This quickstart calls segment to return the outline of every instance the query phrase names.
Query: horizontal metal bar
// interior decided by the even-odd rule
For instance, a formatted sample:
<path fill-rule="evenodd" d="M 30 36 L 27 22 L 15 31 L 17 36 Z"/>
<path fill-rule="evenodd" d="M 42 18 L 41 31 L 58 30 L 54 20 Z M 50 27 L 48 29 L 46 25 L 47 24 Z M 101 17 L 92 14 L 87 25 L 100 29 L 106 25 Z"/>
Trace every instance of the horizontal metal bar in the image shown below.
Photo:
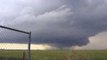
<path fill-rule="evenodd" d="M 21 30 L 16 29 L 4 26 L 1 26 L 0 24 L 0 28 L 8 29 L 11 30 L 23 33 L 28 34 L 32 34 L 30 32 L 26 32 Z"/>

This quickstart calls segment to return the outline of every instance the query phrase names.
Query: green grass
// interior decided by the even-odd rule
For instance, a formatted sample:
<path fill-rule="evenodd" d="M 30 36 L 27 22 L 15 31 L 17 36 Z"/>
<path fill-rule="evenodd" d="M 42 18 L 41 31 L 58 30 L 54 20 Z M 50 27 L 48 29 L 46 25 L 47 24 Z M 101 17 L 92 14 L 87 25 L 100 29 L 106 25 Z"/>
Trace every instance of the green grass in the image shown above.
<path fill-rule="evenodd" d="M 31 51 L 31 60 L 71 60 L 69 59 L 74 60 L 107 60 L 107 50 L 80 50 L 73 52 L 72 52 L 69 50 L 48 50 L 40 51 L 38 50 L 34 51 L 35 50 Z M 1 59 L 0 60 L 21 60 L 23 57 L 23 52 L 26 52 L 27 53 L 27 51 L 17 51 L 11 50 L 3 51 L 5 50 L 2 51 L 1 49 L 0 54 L 0 58 L 3 58 Z M 26 56 L 27 59 L 27 54 Z"/>

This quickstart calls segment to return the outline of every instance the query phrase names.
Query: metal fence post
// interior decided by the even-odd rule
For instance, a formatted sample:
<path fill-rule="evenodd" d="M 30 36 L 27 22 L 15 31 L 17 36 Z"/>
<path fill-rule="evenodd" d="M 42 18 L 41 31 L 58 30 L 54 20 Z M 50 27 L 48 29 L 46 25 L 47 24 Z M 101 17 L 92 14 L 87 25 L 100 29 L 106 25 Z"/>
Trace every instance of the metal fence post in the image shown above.
<path fill-rule="evenodd" d="M 29 36 L 28 47 L 28 60 L 31 60 L 31 54 L 30 56 L 31 52 L 31 33 L 30 31 Z"/>

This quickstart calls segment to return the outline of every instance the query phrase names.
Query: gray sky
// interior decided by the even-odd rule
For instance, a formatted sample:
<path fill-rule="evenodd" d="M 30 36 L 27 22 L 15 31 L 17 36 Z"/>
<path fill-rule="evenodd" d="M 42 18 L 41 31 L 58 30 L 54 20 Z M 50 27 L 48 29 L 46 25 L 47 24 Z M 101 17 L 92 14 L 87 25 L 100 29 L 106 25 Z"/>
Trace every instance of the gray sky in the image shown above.
<path fill-rule="evenodd" d="M 99 44 L 97 43 L 96 42 L 101 41 L 106 41 L 107 38 L 98 40 L 99 39 L 93 39 L 92 37 L 96 37 L 97 38 L 105 36 L 107 36 L 107 34 L 102 33 L 107 31 L 107 10 L 106 5 L 107 7 L 107 1 L 105 0 L 7 0 L 0 0 L 0 25 L 4 25 L 6 26 L 15 28 L 27 31 L 32 31 L 32 43 L 35 44 L 47 44 L 53 47 L 60 48 L 68 48 L 74 46 L 79 46 L 83 48 L 86 46 L 85 48 L 94 48 L 93 45 L 94 44 L 98 44 L 99 47 L 100 43 Z M 12 40 L 12 42 L 19 43 L 26 43 L 24 39 L 25 35 L 18 33 L 13 32 L 5 30 L 2 30 L 1 34 L 0 35 L 2 36 L 1 39 L 2 39 L 0 42 L 10 43 L 9 39 L 10 40 Z M 3 38 L 3 33 L 6 36 L 4 37 Z M 102 36 L 97 35 L 101 33 L 101 35 Z M 95 40 L 95 43 L 91 43 Z M 11 37 L 10 35 L 11 33 Z M 104 46 L 106 46 L 105 44 Z"/>

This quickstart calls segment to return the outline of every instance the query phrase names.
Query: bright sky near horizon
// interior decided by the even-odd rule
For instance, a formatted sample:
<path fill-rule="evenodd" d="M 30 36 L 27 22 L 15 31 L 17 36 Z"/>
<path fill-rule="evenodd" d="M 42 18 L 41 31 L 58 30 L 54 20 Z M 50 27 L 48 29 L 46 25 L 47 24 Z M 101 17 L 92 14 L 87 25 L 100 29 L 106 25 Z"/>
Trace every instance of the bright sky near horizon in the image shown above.
<path fill-rule="evenodd" d="M 4 49 L 17 50 L 27 50 L 28 48 L 28 44 L 22 44 L 10 43 L 0 43 L 0 49 Z M 41 44 L 43 45 L 39 44 L 38 45 L 36 44 L 31 44 L 31 50 L 44 50 L 52 48 L 51 47 L 45 44 Z"/>

